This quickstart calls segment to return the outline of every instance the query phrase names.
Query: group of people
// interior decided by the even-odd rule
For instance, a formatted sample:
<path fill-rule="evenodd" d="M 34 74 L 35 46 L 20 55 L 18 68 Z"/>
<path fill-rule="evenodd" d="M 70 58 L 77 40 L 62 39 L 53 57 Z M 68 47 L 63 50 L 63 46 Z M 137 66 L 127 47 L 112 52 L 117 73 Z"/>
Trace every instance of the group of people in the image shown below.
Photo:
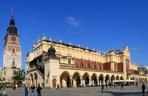
<path fill-rule="evenodd" d="M 31 90 L 31 96 L 36 96 L 41 96 L 41 92 L 42 88 L 40 85 L 40 83 L 37 88 L 34 87 L 36 86 L 32 85 L 31 88 L 26 87 L 28 86 L 25 87 L 25 96 L 30 96 L 29 93 L 29 89 Z M 34 90 L 36 89 L 36 91 Z M 36 94 L 37 91 L 37 95 Z"/>
<path fill-rule="evenodd" d="M 146 87 L 144 83 L 143 83 L 141 87 L 142 88 L 142 92 L 143 96 L 144 96 Z M 121 82 L 120 87 L 120 89 L 124 89 L 124 84 L 125 83 Z M 104 83 L 101 87 L 101 91 L 103 94 L 104 90 Z M 109 83 L 110 88 L 111 87 L 111 83 Z M 138 83 L 136 83 L 136 86 L 138 86 Z M 107 85 L 106 86 L 107 88 Z"/>
<path fill-rule="evenodd" d="M 7 96 L 6 87 L 7 86 L 0 85 L 0 92 L 1 90 L 0 94 L 3 94 L 2 95 L 3 96 Z M 0 95 L 0 96 L 1 96 L 1 95 Z"/>
<path fill-rule="evenodd" d="M 37 88 L 33 85 L 29 88 L 29 87 L 25 86 L 25 96 L 41 96 L 41 90 L 42 90 L 42 87 L 40 86 L 40 84 L 37 86 Z M 142 94 L 143 94 L 143 96 L 144 96 L 145 93 L 145 90 L 146 90 L 146 85 L 144 83 L 142 84 L 141 89 L 142 89 Z M 5 87 L 2 87 L 0 86 L 0 90 L 2 90 L 3 89 L 2 95 L 3 94 L 3 96 L 7 96 L 6 92 Z M 60 86 L 58 84 L 56 89 L 57 89 L 57 93 L 59 93 L 57 95 L 60 96 Z M 124 83 L 122 83 L 120 84 L 120 89 L 124 89 Z M 102 94 L 104 90 L 104 87 L 105 85 L 103 85 L 101 87 Z M 111 84 L 108 85 L 111 87 Z M 139 84 L 136 84 L 136 86 Z M 31 92 L 31 94 L 29 94 Z M 31 91 L 29 92 L 29 91 Z M 106 86 L 107 87 L 107 86 Z M 36 94 L 37 93 L 37 94 Z"/>

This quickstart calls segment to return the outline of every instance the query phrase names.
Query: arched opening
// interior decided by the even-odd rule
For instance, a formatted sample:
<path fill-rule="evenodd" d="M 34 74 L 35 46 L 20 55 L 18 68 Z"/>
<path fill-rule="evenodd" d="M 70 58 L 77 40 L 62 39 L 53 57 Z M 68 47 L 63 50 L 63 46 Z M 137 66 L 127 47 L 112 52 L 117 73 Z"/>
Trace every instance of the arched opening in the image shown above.
<path fill-rule="evenodd" d="M 105 81 L 106 87 L 110 81 L 110 76 L 107 74 L 105 77 Z"/>
<path fill-rule="evenodd" d="M 13 47 L 13 53 L 15 53 L 15 49 Z"/>
<path fill-rule="evenodd" d="M 102 73 L 100 76 L 99 74 L 99 85 L 103 85 L 103 83 L 104 77 Z"/>
<path fill-rule="evenodd" d="M 113 74 L 111 77 L 111 82 L 112 84 L 115 79 L 115 76 Z"/>
<path fill-rule="evenodd" d="M 83 75 L 84 84 L 82 86 L 89 86 L 89 74 L 88 73 L 86 73 Z M 84 85 L 84 84 L 86 84 Z"/>
<path fill-rule="evenodd" d="M 34 73 L 35 83 L 36 88 L 38 85 L 38 77 L 37 73 Z"/>
<path fill-rule="evenodd" d="M 60 79 L 61 87 L 63 88 L 67 87 L 71 87 L 70 74 L 66 71 L 62 73 Z"/>
<path fill-rule="evenodd" d="M 33 74 L 30 74 L 31 80 L 31 84 L 34 85 L 34 81 Z"/>
<path fill-rule="evenodd" d="M 123 80 L 124 79 L 122 75 L 120 78 L 120 80 Z"/>
<path fill-rule="evenodd" d="M 73 75 L 73 87 L 80 87 L 80 82 L 81 84 L 80 78 L 80 74 L 77 72 L 76 71 Z"/>
<path fill-rule="evenodd" d="M 95 73 L 91 76 L 92 84 L 93 86 L 97 86 L 97 75 Z"/>
<path fill-rule="evenodd" d="M 131 77 L 131 80 L 135 80 L 135 78 L 133 77 Z"/>
<path fill-rule="evenodd" d="M 54 78 L 53 77 L 52 84 L 53 88 L 56 88 L 56 84 L 57 86 L 56 81 L 58 81 Z"/>
<path fill-rule="evenodd" d="M 116 79 L 117 80 L 119 80 L 119 76 L 117 74 Z"/>

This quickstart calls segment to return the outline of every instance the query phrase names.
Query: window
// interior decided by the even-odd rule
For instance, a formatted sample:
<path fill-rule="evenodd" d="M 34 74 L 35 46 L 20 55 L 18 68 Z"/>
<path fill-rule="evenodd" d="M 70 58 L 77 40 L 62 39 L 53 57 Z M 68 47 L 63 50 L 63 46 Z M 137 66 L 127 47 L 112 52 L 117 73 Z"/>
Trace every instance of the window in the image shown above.
<path fill-rule="evenodd" d="M 69 58 L 68 60 L 68 64 L 71 64 L 71 60 Z"/>
<path fill-rule="evenodd" d="M 13 47 L 13 53 L 15 53 L 15 49 Z"/>
<path fill-rule="evenodd" d="M 15 65 L 15 61 L 13 59 L 12 65 L 14 66 Z"/>
<path fill-rule="evenodd" d="M 13 76 L 16 72 L 16 70 L 13 70 Z"/>

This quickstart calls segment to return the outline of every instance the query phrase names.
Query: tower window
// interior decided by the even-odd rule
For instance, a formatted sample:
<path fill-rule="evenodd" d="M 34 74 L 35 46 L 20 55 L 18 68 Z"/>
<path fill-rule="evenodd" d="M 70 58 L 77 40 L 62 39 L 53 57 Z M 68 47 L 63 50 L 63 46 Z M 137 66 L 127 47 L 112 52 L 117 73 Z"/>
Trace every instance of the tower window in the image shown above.
<path fill-rule="evenodd" d="M 15 53 L 15 49 L 13 49 L 13 53 Z"/>
<path fill-rule="evenodd" d="M 16 71 L 17 70 L 13 70 L 13 75 L 15 75 Z"/>
<path fill-rule="evenodd" d="M 15 66 L 15 61 L 13 59 L 12 65 Z"/>

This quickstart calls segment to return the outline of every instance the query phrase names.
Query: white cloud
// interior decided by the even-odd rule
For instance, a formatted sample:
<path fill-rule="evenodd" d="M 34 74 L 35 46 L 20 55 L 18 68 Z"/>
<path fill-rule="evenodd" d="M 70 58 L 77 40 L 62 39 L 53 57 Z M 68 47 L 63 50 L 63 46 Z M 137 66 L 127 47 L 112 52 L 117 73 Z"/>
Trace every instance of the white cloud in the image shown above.
<path fill-rule="evenodd" d="M 67 18 L 67 23 L 72 26 L 75 27 L 79 26 L 79 22 L 73 17 L 72 16 Z"/>

